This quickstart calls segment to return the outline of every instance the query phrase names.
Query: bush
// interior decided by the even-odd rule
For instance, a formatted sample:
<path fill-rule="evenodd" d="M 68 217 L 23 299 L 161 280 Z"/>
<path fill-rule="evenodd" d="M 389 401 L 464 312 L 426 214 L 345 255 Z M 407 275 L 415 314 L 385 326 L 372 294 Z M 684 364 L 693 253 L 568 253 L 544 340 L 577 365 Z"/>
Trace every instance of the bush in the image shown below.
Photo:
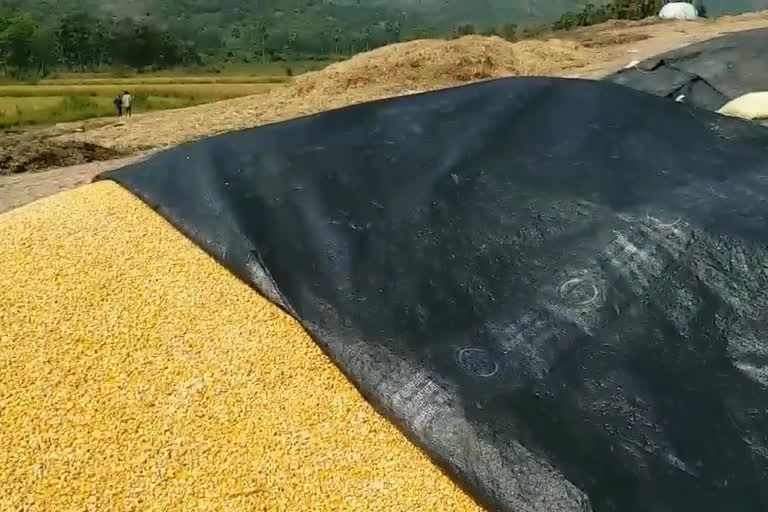
<path fill-rule="evenodd" d="M 459 37 L 469 35 L 475 34 L 476 32 L 475 26 L 471 24 L 465 24 L 457 27 L 456 33 Z"/>
<path fill-rule="evenodd" d="M 522 33 L 522 38 L 534 38 L 542 35 L 549 31 L 548 25 L 532 25 L 523 28 Z"/>
<path fill-rule="evenodd" d="M 568 30 L 578 27 L 590 26 L 613 19 L 632 20 L 637 20 L 656 15 L 664 4 L 664 0 L 613 0 L 607 4 L 599 6 L 589 3 L 579 12 L 567 12 L 551 25 L 553 30 Z M 706 9 L 702 7 L 706 14 Z"/>
<path fill-rule="evenodd" d="M 98 106 L 87 96 L 75 95 L 71 96 L 66 96 L 55 110 L 55 113 L 63 116 L 70 113 L 96 110 L 100 110 Z"/>
<path fill-rule="evenodd" d="M 513 41 L 517 40 L 518 25 L 513 23 L 506 23 L 500 27 L 499 33 L 501 37 L 509 41 Z"/>

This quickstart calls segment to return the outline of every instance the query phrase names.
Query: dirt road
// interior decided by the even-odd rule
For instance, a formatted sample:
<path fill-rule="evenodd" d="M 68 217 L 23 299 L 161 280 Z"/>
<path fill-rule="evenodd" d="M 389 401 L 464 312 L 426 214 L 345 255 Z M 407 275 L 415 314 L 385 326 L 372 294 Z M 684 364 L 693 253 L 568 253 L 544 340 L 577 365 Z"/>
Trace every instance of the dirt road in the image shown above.
<path fill-rule="evenodd" d="M 66 190 L 90 183 L 97 174 L 115 169 L 141 161 L 153 152 L 146 151 L 131 156 L 110 160 L 57 168 L 39 172 L 4 175 L 0 175 L 0 214 L 38 199 Z"/>
<path fill-rule="evenodd" d="M 404 82 L 388 88 L 381 88 L 380 71 L 364 77 L 366 56 L 341 64 L 333 70 L 319 72 L 308 78 L 298 77 L 293 85 L 278 89 L 273 94 L 241 98 L 183 109 L 137 115 L 128 123 L 117 120 L 94 120 L 83 123 L 57 126 L 57 133 L 46 133 L 45 139 L 61 143 L 88 144 L 135 153 L 153 147 L 168 146 L 213 133 L 253 126 L 371 99 L 454 85 L 456 80 L 436 78 L 433 84 L 423 81 L 418 84 Z M 722 17 L 715 20 L 662 22 L 652 19 L 635 22 L 614 21 L 592 27 L 557 34 L 557 39 L 578 43 L 578 57 L 565 59 L 546 68 L 550 75 L 589 78 L 599 78 L 626 66 L 631 60 L 641 60 L 674 49 L 732 32 L 768 27 L 768 11 L 737 16 Z M 88 182 L 99 172 L 120 167 L 146 157 L 146 152 L 135 156 L 102 162 L 58 168 L 39 173 L 29 173 L 0 177 L 0 212 L 22 205 L 38 198 Z M 383 48 L 370 53 L 378 52 L 377 64 L 397 66 L 398 49 Z M 530 74 L 513 67 L 496 70 L 484 78 L 514 74 Z M 403 44 L 413 46 L 417 53 L 427 53 L 427 43 L 413 42 Z M 323 81 L 337 83 L 323 92 Z M 556 55 L 559 47 L 553 42 L 550 55 Z M 339 82 L 351 87 L 339 93 Z M 303 93 L 307 83 L 311 84 L 308 97 Z M 460 55 L 459 62 L 468 60 Z"/>

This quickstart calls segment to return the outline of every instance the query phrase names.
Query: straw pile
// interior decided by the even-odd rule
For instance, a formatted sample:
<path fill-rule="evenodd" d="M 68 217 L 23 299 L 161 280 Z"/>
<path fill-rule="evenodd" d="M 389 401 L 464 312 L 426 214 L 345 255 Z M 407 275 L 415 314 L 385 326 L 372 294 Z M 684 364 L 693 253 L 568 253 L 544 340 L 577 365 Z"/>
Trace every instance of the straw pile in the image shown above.
<path fill-rule="evenodd" d="M 518 75 L 543 75 L 584 64 L 588 53 L 576 43 L 554 39 L 546 41 L 528 40 L 512 43 L 498 37 L 468 36 L 452 41 L 426 40 L 397 44 L 355 56 L 348 60 L 332 65 L 321 71 L 298 76 L 287 93 L 290 97 L 299 98 L 313 96 L 319 100 L 330 98 L 336 95 L 365 91 L 366 96 L 391 96 L 413 91 L 419 91 L 472 81 Z"/>
<path fill-rule="evenodd" d="M 247 97 L 173 111 L 150 113 L 135 118 L 121 126 L 106 127 L 67 137 L 122 149 L 137 149 L 174 144 L 212 134 L 273 122 L 371 100 L 441 88 L 478 80 L 521 75 L 551 75 L 588 63 L 592 52 L 574 41 L 548 40 L 531 40 L 511 43 L 497 37 L 467 36 L 456 40 L 421 40 L 392 45 L 358 55 L 347 61 L 332 65 L 323 70 L 299 76 L 289 85 L 275 89 L 270 94 Z"/>
<path fill-rule="evenodd" d="M 475 504 L 367 404 L 297 324 L 226 271 L 132 195 L 110 182 L 102 182 L 50 197 L 1 215 L 0 293 L 0 510 L 58 511 L 324 510 L 391 511 L 478 510 Z"/>

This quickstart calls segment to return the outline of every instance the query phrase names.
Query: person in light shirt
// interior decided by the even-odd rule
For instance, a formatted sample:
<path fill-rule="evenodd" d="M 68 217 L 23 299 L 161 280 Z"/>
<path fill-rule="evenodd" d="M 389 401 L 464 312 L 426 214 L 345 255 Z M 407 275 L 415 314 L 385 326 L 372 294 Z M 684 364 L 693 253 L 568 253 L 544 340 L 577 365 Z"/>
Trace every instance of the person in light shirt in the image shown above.
<path fill-rule="evenodd" d="M 130 117 L 132 114 L 132 96 L 129 91 L 125 91 L 122 97 L 122 106 L 126 116 Z"/>

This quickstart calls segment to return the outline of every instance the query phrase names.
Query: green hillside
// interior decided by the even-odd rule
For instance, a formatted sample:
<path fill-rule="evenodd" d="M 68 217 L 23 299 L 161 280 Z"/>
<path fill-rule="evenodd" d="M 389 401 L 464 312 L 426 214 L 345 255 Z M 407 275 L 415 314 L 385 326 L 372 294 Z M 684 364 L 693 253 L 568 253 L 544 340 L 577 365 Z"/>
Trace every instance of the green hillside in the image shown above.
<path fill-rule="evenodd" d="M 264 24 L 273 49 L 289 47 L 298 52 L 316 52 L 322 50 L 342 50 L 351 44 L 356 48 L 381 44 L 396 37 L 403 38 L 451 33 L 459 25 L 471 24 L 482 30 L 510 22 L 520 24 L 549 22 L 568 10 L 581 9 L 587 1 L 580 0 L 271 0 L 0 0 L 0 9 L 29 11 L 38 19 L 53 20 L 67 13 L 86 11 L 105 18 L 132 18 L 168 29 L 182 39 L 193 41 L 206 53 L 224 47 L 229 51 L 242 53 L 243 49 L 261 45 L 253 42 L 264 37 Z"/>
<path fill-rule="evenodd" d="M 609 0 L 592 0 L 589 16 L 576 14 L 561 18 L 564 12 L 582 12 L 588 0 L 85 0 L 0 0 L 0 74 L 36 73 L 42 75 L 54 68 L 81 72 L 120 66 L 136 69 L 150 69 L 226 63 L 262 63 L 279 61 L 324 60 L 352 54 L 393 42 L 422 37 L 442 37 L 457 33 L 497 31 L 509 39 L 536 25 L 569 28 L 587 18 L 595 22 L 612 17 L 635 17 L 654 12 L 645 0 L 611 0 L 612 9 L 600 9 Z M 768 0 L 696 0 L 697 4 L 705 1 L 709 15 L 768 8 Z M 652 0 L 652 5 L 660 4 L 663 0 Z"/>
<path fill-rule="evenodd" d="M 566 10 L 583 8 L 583 0 L 364 0 L 0 0 L 0 72 L 7 74 L 35 68 L 42 74 L 52 66 L 77 71 L 87 71 L 108 66 L 125 66 L 139 69 L 197 65 L 209 63 L 257 63 L 337 58 L 398 41 L 423 37 L 440 37 L 452 34 L 461 26 L 463 33 L 486 30 L 509 23 L 524 24 L 550 22 Z"/>

